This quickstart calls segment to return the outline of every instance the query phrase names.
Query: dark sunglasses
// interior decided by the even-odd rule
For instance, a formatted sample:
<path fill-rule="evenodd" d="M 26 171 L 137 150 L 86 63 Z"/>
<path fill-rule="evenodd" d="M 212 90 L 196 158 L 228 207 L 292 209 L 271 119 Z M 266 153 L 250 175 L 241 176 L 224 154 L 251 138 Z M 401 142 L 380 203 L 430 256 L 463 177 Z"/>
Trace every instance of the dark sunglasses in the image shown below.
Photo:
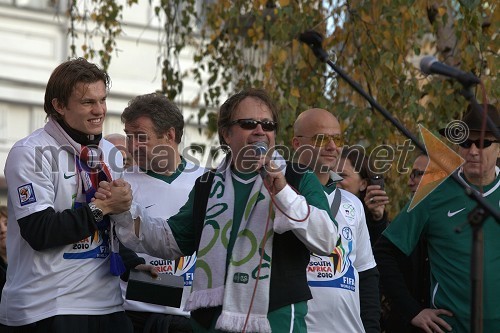
<path fill-rule="evenodd" d="M 417 177 L 420 177 L 424 175 L 425 171 L 417 170 L 418 169 L 413 169 L 410 174 L 410 179 L 413 180 Z"/>
<path fill-rule="evenodd" d="M 479 139 L 475 140 L 472 140 L 468 139 L 458 144 L 460 146 L 467 149 L 471 147 L 473 142 L 478 149 L 480 146 L 480 141 Z M 487 148 L 487 147 L 491 146 L 492 143 L 497 143 L 500 141 L 496 140 L 490 140 L 484 139 L 483 142 L 483 148 Z"/>
<path fill-rule="evenodd" d="M 274 131 L 277 129 L 278 123 L 273 121 L 268 120 L 258 121 L 260 120 L 248 119 L 240 119 L 230 122 L 230 125 L 233 125 L 238 124 L 242 129 L 251 130 L 255 129 L 259 124 L 260 124 L 263 130 L 266 131 Z"/>

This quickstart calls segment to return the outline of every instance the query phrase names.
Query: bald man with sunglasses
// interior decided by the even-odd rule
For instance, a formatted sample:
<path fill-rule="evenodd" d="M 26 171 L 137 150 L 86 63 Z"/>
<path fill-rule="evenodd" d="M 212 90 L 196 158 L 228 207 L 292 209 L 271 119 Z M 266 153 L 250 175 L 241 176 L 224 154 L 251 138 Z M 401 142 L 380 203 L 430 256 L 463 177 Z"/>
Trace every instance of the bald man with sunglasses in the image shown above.
<path fill-rule="evenodd" d="M 328 256 L 312 253 L 307 271 L 308 281 L 313 297 L 308 303 L 309 312 L 306 318 L 308 332 L 313 333 L 332 332 L 360 332 L 375 333 L 380 332 L 380 307 L 378 287 L 379 275 L 373 254 L 363 205 L 356 195 L 336 187 L 335 183 L 331 178 L 331 170 L 337 163 L 343 143 L 340 125 L 336 117 L 325 109 L 308 109 L 300 114 L 294 123 L 294 134 L 292 145 L 298 157 L 298 162 L 311 168 L 322 185 L 324 193 L 330 205 L 331 213 L 339 225 L 340 239 L 335 249 Z"/>
<path fill-rule="evenodd" d="M 467 223 L 467 216 L 478 204 L 467 196 L 464 189 L 452 179 L 448 178 L 442 183 L 410 212 L 407 205 L 385 231 L 375 247 L 375 253 L 381 276 L 381 285 L 385 293 L 390 294 L 412 325 L 428 333 L 453 331 L 455 333 L 471 332 L 471 287 L 470 276 L 472 229 Z M 458 177 L 463 180 L 469 189 L 481 193 L 484 199 L 495 209 L 499 209 L 500 197 L 500 170 L 495 163 L 500 154 L 500 145 L 494 135 L 492 127 L 487 126 L 485 132 L 481 133 L 483 120 L 480 110 L 469 107 L 461 121 L 468 129 L 467 138 L 458 144 L 458 154 L 465 159 L 465 163 L 458 172 Z M 484 254 L 483 308 L 482 325 L 485 332 L 496 332 L 500 326 L 500 303 L 498 299 L 500 292 L 500 250 L 497 239 L 500 234 L 500 224 L 490 216 L 483 223 L 484 243 Z M 426 238 L 431 271 L 431 308 L 423 308 L 409 293 L 396 262 L 401 255 L 408 255 L 412 252 L 422 236 Z M 494 105 L 479 105 L 485 108 L 496 129 L 500 129 L 500 114 Z M 440 133 L 448 137 L 451 133 L 443 128 Z M 458 226 L 462 229 L 458 234 L 455 230 Z"/>

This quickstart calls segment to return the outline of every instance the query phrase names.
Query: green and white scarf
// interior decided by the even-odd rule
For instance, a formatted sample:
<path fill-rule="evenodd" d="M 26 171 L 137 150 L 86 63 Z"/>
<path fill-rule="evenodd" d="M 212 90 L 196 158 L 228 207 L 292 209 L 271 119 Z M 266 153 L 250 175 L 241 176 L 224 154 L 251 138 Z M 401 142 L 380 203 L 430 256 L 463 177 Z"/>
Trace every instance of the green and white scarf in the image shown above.
<path fill-rule="evenodd" d="M 272 332 L 267 317 L 270 285 L 273 230 L 273 224 L 271 219 L 268 227 L 266 243 L 262 244 L 269 210 L 270 196 L 260 176 L 256 177 L 251 192 L 247 201 L 228 267 L 226 268 L 227 248 L 233 223 L 233 219 L 235 196 L 230 167 L 230 159 L 225 159 L 217 169 L 208 200 L 205 220 L 199 247 L 192 292 L 186 306 L 187 311 L 208 307 L 222 306 L 222 312 L 216 323 L 216 329 L 234 332 L 242 332 L 249 309 L 252 296 L 256 281 L 262 245 L 264 248 L 264 257 L 256 292 L 246 328 L 246 332 Z"/>

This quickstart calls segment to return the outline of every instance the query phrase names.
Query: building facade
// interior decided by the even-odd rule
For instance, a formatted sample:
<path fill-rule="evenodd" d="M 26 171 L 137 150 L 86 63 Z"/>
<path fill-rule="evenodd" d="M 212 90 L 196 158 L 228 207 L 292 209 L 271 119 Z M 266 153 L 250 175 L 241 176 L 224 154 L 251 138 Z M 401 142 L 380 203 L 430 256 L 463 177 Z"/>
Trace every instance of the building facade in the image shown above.
<path fill-rule="evenodd" d="M 50 0 L 0 0 L 0 204 L 6 204 L 6 184 L 3 171 L 7 154 L 14 143 L 44 125 L 46 119 L 43 105 L 45 86 L 53 69 L 70 56 L 70 41 L 68 35 L 68 21 L 65 2 Z M 130 9 L 124 4 L 123 34 L 117 41 L 118 54 L 114 54 L 108 71 L 113 82 L 108 99 L 108 111 L 103 134 L 123 133 L 123 126 L 120 120 L 121 113 L 131 99 L 137 95 L 154 92 L 161 89 L 161 74 L 157 64 L 159 45 L 160 24 L 155 18 L 152 5 L 147 1 L 141 1 Z M 217 147 L 217 137 L 208 138 L 204 124 L 198 121 L 198 109 L 190 106 L 200 93 L 198 84 L 190 77 L 183 80 L 184 87 L 182 95 L 175 101 L 184 114 L 186 125 L 181 148 L 184 154 L 204 165 L 211 165 L 210 156 L 210 147 Z M 186 49 L 177 61 L 182 71 L 188 71 L 193 66 L 192 57 L 193 50 Z M 94 62 L 99 63 L 99 59 L 93 59 Z"/>

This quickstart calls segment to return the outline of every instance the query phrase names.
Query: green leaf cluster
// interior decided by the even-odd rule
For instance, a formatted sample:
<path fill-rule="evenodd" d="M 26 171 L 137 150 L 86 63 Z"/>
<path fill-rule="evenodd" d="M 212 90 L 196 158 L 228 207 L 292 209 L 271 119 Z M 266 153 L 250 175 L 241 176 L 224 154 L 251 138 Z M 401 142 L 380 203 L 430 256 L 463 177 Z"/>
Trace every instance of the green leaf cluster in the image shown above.
<path fill-rule="evenodd" d="M 161 0 L 154 10 L 163 25 L 165 40 L 161 42 L 163 50 L 158 62 L 162 69 L 162 91 L 172 100 L 181 93 L 185 75 L 176 64 L 180 52 L 189 46 L 196 49 L 193 58 L 195 65 L 191 73 L 200 86 L 200 97 L 191 104 L 200 108 L 200 116 L 209 115 L 209 126 L 214 132 L 216 123 L 213 112 L 229 94 L 247 87 L 261 87 L 266 89 L 280 106 L 280 130 L 278 134 L 278 144 L 290 145 L 293 123 L 300 112 L 312 107 L 321 107 L 331 111 L 340 119 L 348 145 L 361 144 L 370 152 L 380 145 L 393 146 L 396 153 L 392 166 L 386 173 L 388 192 L 392 200 L 389 209 L 393 217 L 407 199 L 405 166 L 411 165 L 412 158 L 397 156 L 397 147 L 404 146 L 405 138 L 342 79 L 323 63 L 319 62 L 306 45 L 301 44 L 297 39 L 301 32 L 313 29 L 326 36 L 323 45 L 332 60 L 411 132 L 418 136 L 418 123 L 433 131 L 461 116 L 465 109 L 466 102 L 459 92 L 461 88 L 457 83 L 438 76 L 424 77 L 418 69 L 418 56 L 430 54 L 436 56 L 439 60 L 475 74 L 482 79 L 485 88 L 477 87 L 474 93 L 481 103 L 486 95 L 492 103 L 498 105 L 499 87 L 499 6 L 498 2 L 479 0 L 379 0 L 375 1 L 359 0 L 275 0 L 221 0 L 205 1 L 202 7 L 194 0 Z M 86 19 L 88 25 L 92 20 L 98 28 L 84 33 L 103 33 L 103 46 L 98 52 L 104 66 L 109 64 L 116 38 L 121 32 L 120 23 L 122 7 L 113 0 L 86 0 L 96 8 L 82 16 L 71 6 L 69 14 L 75 21 Z M 84 45 L 86 54 L 95 55 L 91 45 Z M 72 25 L 69 33 L 76 33 Z"/>

